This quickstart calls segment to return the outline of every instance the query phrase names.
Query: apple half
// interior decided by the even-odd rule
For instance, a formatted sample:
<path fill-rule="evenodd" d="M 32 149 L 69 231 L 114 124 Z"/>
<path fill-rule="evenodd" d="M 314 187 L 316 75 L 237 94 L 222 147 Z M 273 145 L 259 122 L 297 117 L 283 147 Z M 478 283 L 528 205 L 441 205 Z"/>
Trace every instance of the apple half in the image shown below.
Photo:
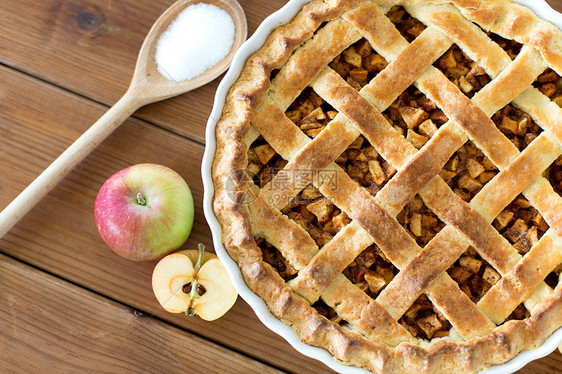
<path fill-rule="evenodd" d="M 190 316 L 196 315 L 204 320 L 211 321 L 220 318 L 234 305 L 238 295 L 231 281 L 225 268 L 216 255 L 204 251 L 204 246 L 200 244 L 199 250 L 183 250 L 168 255 L 159 261 L 153 270 L 152 283 L 153 291 L 158 301 L 164 309 L 172 313 L 185 313 Z"/>

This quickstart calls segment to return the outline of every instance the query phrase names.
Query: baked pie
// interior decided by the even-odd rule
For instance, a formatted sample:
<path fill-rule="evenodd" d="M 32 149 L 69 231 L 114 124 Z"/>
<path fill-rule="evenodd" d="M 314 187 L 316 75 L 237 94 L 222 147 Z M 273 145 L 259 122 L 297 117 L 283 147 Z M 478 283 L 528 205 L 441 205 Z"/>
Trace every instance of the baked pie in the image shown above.
<path fill-rule="evenodd" d="M 264 300 L 273 314 L 294 329 L 305 343 L 327 349 L 340 362 L 378 372 L 472 372 L 509 360 L 521 351 L 537 346 L 562 325 L 562 82 L 562 32 L 520 5 L 507 0 L 317 1 L 307 4 L 290 23 L 273 30 L 261 48 L 250 57 L 230 91 L 216 130 L 217 147 L 213 162 L 214 210 L 223 230 L 223 244 L 239 266 L 248 286 Z"/>

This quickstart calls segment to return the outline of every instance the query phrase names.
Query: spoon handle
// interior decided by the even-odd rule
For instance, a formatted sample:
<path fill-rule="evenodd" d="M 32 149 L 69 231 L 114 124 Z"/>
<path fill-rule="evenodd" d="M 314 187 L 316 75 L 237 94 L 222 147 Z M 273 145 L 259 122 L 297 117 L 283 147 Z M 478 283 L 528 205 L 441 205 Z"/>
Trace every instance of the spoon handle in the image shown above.
<path fill-rule="evenodd" d="M 8 205 L 0 213 L 0 238 L 2 237 L 54 187 L 81 161 L 92 151 L 138 108 L 142 105 L 132 91 L 128 91 L 121 99 L 72 144 L 23 191 Z"/>

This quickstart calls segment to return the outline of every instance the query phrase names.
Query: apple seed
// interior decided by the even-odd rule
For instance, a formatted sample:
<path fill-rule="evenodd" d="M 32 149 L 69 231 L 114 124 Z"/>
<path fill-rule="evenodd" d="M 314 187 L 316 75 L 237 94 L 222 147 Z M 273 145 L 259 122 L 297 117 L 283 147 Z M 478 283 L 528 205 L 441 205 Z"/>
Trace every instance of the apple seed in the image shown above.
<path fill-rule="evenodd" d="M 189 294 L 190 293 L 192 288 L 192 284 L 190 283 L 188 283 L 183 286 L 182 291 L 187 294 Z M 197 286 L 197 294 L 198 292 L 199 296 L 203 296 L 203 295 L 206 291 L 205 287 L 203 285 L 199 284 Z"/>

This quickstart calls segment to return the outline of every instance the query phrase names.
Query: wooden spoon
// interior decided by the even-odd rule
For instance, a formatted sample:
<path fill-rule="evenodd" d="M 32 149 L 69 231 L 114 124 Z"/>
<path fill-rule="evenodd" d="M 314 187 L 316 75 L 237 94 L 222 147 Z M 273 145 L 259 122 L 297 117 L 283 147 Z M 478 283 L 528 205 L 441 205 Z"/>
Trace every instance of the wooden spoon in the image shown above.
<path fill-rule="evenodd" d="M 126 119 L 139 108 L 147 104 L 166 99 L 195 89 L 213 80 L 228 68 L 236 51 L 245 40 L 247 35 L 247 27 L 245 15 L 243 10 L 236 0 L 179 0 L 164 12 L 151 28 L 141 47 L 133 77 L 129 88 L 119 101 L 72 144 L 46 169 L 0 213 L 0 237 L 2 237 L 39 201 L 82 160 L 92 151 Z M 158 70 L 155 58 L 157 43 L 161 35 L 187 6 L 203 2 L 218 6 L 230 14 L 235 24 L 235 39 L 231 50 L 225 58 L 196 78 L 189 80 L 178 82 L 166 79 Z"/>

